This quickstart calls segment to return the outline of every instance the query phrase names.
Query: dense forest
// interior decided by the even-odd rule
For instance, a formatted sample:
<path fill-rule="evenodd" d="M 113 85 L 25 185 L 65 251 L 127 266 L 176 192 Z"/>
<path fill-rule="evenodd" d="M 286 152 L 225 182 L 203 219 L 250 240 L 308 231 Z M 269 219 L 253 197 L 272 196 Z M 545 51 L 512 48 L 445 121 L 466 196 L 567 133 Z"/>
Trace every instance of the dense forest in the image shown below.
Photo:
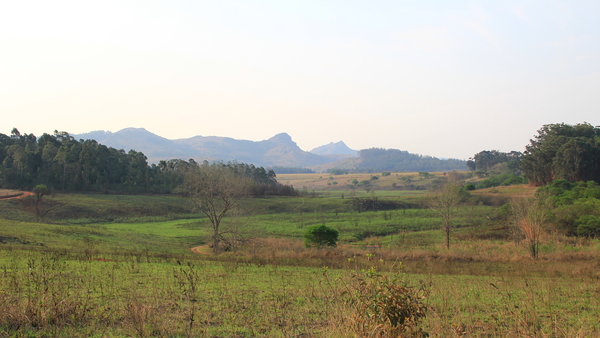
<path fill-rule="evenodd" d="M 0 188 L 30 190 L 37 185 L 43 184 L 53 190 L 68 191 L 89 191 L 119 193 L 176 193 L 182 182 L 185 171 L 192 166 L 199 166 L 192 160 L 187 161 L 176 159 L 161 161 L 157 164 L 148 165 L 146 156 L 142 153 L 132 150 L 128 152 L 105 146 L 93 140 L 76 140 L 66 132 L 55 131 L 53 135 L 45 134 L 38 138 L 32 134 L 21 134 L 15 127 L 9 135 L 0 134 Z M 294 189 L 277 183 L 275 171 L 242 163 L 231 162 L 217 164 L 238 174 L 248 176 L 254 183 L 252 194 L 294 194 Z"/>
<path fill-rule="evenodd" d="M 373 172 L 392 171 L 399 172 L 403 171 L 407 172 L 430 171 L 438 172 L 441 171 L 462 170 L 466 169 L 466 161 L 457 159 L 440 159 L 429 156 L 424 156 L 395 149 L 370 148 L 359 151 L 360 163 L 355 170 L 362 172 Z"/>
<path fill-rule="evenodd" d="M 587 123 L 572 125 L 562 123 L 545 125 L 538 131 L 538 135 L 530 141 L 521 159 L 520 167 L 530 184 L 538 186 L 546 185 L 557 179 L 563 179 L 570 182 L 587 181 L 593 181 L 600 182 L 600 129 Z"/>

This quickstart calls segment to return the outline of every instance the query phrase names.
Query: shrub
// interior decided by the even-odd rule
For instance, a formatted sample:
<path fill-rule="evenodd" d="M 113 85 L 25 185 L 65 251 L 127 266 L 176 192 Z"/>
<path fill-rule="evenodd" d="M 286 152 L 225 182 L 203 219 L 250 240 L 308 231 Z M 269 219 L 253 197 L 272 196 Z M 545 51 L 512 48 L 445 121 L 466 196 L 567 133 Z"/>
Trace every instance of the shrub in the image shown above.
<path fill-rule="evenodd" d="M 420 321 L 425 318 L 427 308 L 423 301 L 426 291 L 422 287 L 417 289 L 409 286 L 395 274 L 391 273 L 387 275 L 378 272 L 374 267 L 367 271 L 353 276 L 353 283 L 349 285 L 348 300 L 351 310 L 350 323 L 356 334 L 361 337 L 425 337 L 429 336 L 419 326 Z"/>
<path fill-rule="evenodd" d="M 575 220 L 575 224 L 577 227 L 577 233 L 579 236 L 594 237 L 600 237 L 600 218 L 592 215 L 584 215 Z"/>
<path fill-rule="evenodd" d="M 336 246 L 339 234 L 338 230 L 330 228 L 324 225 L 315 225 L 307 228 L 307 229 L 304 235 L 305 242 L 305 246 L 308 247 Z"/>

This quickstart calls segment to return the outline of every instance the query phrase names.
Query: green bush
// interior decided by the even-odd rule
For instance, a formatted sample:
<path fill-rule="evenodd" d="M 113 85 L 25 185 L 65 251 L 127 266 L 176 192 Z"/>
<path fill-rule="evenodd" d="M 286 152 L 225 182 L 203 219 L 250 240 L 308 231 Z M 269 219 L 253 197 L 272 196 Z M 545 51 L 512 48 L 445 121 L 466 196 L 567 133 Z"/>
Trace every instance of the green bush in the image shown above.
<path fill-rule="evenodd" d="M 338 239 L 339 232 L 335 229 L 330 228 L 324 225 L 315 225 L 307 228 L 307 229 L 304 235 L 305 242 L 305 246 L 308 247 L 336 246 Z"/>
<path fill-rule="evenodd" d="M 574 222 L 577 227 L 577 233 L 579 236 L 594 237 L 600 237 L 600 218 L 593 215 L 585 215 L 580 217 Z"/>

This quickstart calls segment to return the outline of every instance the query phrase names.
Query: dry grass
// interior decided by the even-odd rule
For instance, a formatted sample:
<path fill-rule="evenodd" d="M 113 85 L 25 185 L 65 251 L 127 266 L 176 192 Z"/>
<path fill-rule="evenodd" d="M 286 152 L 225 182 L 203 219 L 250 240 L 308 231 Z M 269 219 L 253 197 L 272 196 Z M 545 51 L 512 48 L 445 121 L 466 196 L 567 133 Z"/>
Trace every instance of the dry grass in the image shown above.
<path fill-rule="evenodd" d="M 190 260 L 144 256 L 111 255 L 111 261 L 89 260 L 51 251 L 44 252 L 0 250 L 0 336 L 57 337 L 343 337 L 368 336 L 368 332 L 385 332 L 380 324 L 364 321 L 351 297 L 366 284 L 362 270 L 375 269 L 404 286 L 422 289 L 427 315 L 420 327 L 432 337 L 591 337 L 600 334 L 597 314 L 600 309 L 598 243 L 593 241 L 569 249 L 567 244 L 551 253 L 543 253 L 547 260 L 531 261 L 525 251 L 518 259 L 519 246 L 513 243 L 495 244 L 506 250 L 504 245 L 516 247 L 515 259 L 505 256 L 493 261 L 468 261 L 468 252 L 492 249 L 494 244 L 479 243 L 461 246 L 447 252 L 436 248 L 408 251 L 385 249 L 361 249 L 348 246 L 323 250 L 303 248 L 299 240 L 257 239 L 238 253 L 215 256 L 198 255 Z M 407 259 L 404 265 L 409 274 L 398 274 L 402 257 Z M 314 267 L 292 267 L 288 265 L 302 265 Z"/>
<path fill-rule="evenodd" d="M 496 276 L 513 277 L 542 276 L 546 277 L 561 276 L 600 278 L 600 244 L 597 240 L 571 238 L 559 235 L 546 235 L 541 242 L 548 244 L 540 246 L 540 260 L 531 260 L 525 242 L 480 240 L 455 243 L 447 250 L 441 246 L 409 249 L 386 247 L 381 248 L 374 246 L 364 248 L 350 245 L 341 245 L 336 248 L 310 249 L 304 248 L 302 241 L 293 239 L 271 238 L 261 238 L 252 240 L 235 252 L 226 254 L 215 258 L 221 261 L 254 263 L 259 264 L 279 264 L 314 267 L 327 266 L 331 268 L 369 268 L 376 260 L 384 269 L 400 262 L 404 264 L 406 272 L 411 273 Z"/>
<path fill-rule="evenodd" d="M 0 198 L 7 198 L 19 196 L 23 194 L 22 192 L 18 190 L 6 189 L 0 189 Z"/>

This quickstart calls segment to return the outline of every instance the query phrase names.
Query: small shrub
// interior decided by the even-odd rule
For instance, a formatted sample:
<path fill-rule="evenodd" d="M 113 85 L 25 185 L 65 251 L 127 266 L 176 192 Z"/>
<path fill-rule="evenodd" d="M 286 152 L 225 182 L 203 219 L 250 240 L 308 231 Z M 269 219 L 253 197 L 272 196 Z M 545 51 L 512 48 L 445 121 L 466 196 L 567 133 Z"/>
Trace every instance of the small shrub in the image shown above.
<path fill-rule="evenodd" d="M 330 228 L 324 225 L 315 225 L 307 228 L 307 229 L 304 235 L 305 242 L 305 246 L 308 247 L 336 246 L 339 234 L 338 230 Z"/>
<path fill-rule="evenodd" d="M 422 287 L 417 289 L 409 286 L 394 274 L 385 275 L 379 272 L 374 267 L 367 271 L 353 276 L 353 282 L 349 289 L 347 301 L 351 308 L 350 325 L 359 337 L 425 337 L 429 335 L 418 326 L 425 317 L 427 308 L 423 301 L 426 291 Z"/>

